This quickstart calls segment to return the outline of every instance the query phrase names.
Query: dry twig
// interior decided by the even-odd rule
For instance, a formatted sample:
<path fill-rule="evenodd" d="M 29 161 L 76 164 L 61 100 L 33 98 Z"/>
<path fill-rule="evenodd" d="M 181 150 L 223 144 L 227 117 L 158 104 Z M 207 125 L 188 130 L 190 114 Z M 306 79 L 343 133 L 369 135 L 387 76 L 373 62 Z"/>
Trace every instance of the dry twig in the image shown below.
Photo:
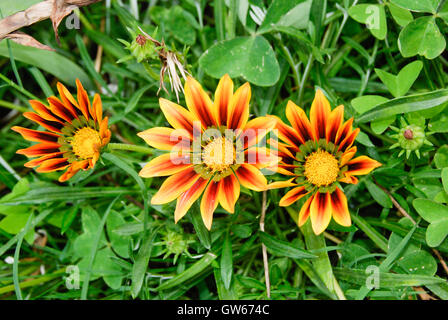
<path fill-rule="evenodd" d="M 267 251 L 266 247 L 262 242 L 262 250 L 264 267 L 265 277 L 266 287 L 267 293 L 267 297 L 270 298 L 270 288 L 269 267 L 268 262 Z M 263 195 L 262 206 L 260 221 L 260 229 L 263 233 L 265 231 L 264 224 L 266 212 L 267 206 L 266 208 L 267 202 L 267 195 L 266 191 L 263 191 Z"/>

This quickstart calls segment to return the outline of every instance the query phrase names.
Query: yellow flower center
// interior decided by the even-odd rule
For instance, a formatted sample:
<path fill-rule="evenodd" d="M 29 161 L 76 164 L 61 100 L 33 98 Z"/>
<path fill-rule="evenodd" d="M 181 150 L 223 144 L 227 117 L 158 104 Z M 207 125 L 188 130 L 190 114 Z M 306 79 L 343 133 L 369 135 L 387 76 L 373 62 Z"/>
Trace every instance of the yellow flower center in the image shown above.
<path fill-rule="evenodd" d="M 86 159 L 93 158 L 94 156 L 99 150 L 101 144 L 101 140 L 98 131 L 88 127 L 84 127 L 76 132 L 71 143 L 73 151 L 75 155 L 82 159 Z"/>
<path fill-rule="evenodd" d="M 308 181 L 317 186 L 322 186 L 329 185 L 335 182 L 338 176 L 339 170 L 338 160 L 331 154 L 326 151 L 318 149 L 320 150 L 312 153 L 306 158 L 304 175 L 305 175 Z"/>
<path fill-rule="evenodd" d="M 230 166 L 234 163 L 235 157 L 235 149 L 232 142 L 222 137 L 219 137 L 210 142 L 203 150 L 202 156 L 204 164 L 213 171 L 218 171 L 222 172 L 230 168 Z"/>

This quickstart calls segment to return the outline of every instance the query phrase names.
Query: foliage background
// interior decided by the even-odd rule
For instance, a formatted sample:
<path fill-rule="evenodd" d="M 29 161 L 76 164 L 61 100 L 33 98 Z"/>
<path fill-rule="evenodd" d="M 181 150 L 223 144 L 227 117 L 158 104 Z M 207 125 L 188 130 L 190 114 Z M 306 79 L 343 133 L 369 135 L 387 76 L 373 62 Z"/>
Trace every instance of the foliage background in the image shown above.
<path fill-rule="evenodd" d="M 56 50 L 52 52 L 19 45 L 5 40 L 0 42 L 0 196 L 0 298 L 5 299 L 133 299 L 267 299 L 261 245 L 267 245 L 272 299 L 335 299 L 342 296 L 351 299 L 448 299 L 447 267 L 444 261 L 448 255 L 448 144 L 446 32 L 448 20 L 448 2 L 433 0 L 350 1 L 213 0 L 147 1 L 103 1 L 79 10 L 80 29 L 69 29 L 62 23 L 59 29 L 61 44 L 56 42 L 49 19 L 25 29 L 27 33 Z M 145 146 L 135 133 L 165 123 L 157 103 L 158 82 L 135 59 L 116 63 L 129 53 L 117 39 L 131 40 L 138 26 L 185 55 L 189 72 L 212 93 L 221 75 L 229 73 L 238 86 L 249 80 L 253 91 L 251 111 L 256 117 L 269 113 L 283 117 L 287 101 L 291 100 L 308 110 L 317 87 L 325 91 L 333 106 L 345 104 L 346 118 L 353 117 L 362 131 L 357 140 L 358 151 L 385 164 L 372 174 L 361 178 L 359 184 L 345 187 L 354 224 L 348 229 L 332 223 L 323 237 L 313 240 L 326 242 L 327 251 L 315 251 L 295 223 L 298 207 L 281 208 L 277 205 L 284 191 L 269 191 L 266 195 L 243 191 L 234 216 L 218 208 L 211 233 L 204 229 L 197 210 L 193 210 L 176 225 L 173 221 L 174 204 L 153 207 L 147 202 L 161 184 L 159 179 L 140 179 L 136 174 L 154 153 L 144 148 L 138 152 L 112 152 L 104 155 L 93 171 L 80 173 L 67 184 L 57 184 L 58 173 L 39 174 L 22 166 L 26 160 L 14 152 L 29 145 L 10 129 L 14 125 L 33 126 L 20 113 L 31 108 L 26 100 L 53 95 L 58 79 L 73 90 L 76 77 L 91 91 L 101 91 L 104 108 L 111 119 L 113 141 Z M 397 141 L 392 127 L 404 127 L 412 123 L 425 130 L 430 145 L 424 145 L 417 153 L 399 155 L 401 147 L 390 149 Z M 0 6 L 4 17 L 40 1 L 2 2 Z M 366 289 L 368 266 L 378 266 L 381 273 L 379 290 Z M 80 289 L 67 287 L 73 265 L 80 269 Z M 334 272 L 343 295 L 326 282 L 324 272 Z M 258 229 L 261 210 L 266 211 L 265 234 Z M 152 59 L 149 67 L 157 74 L 160 63 Z M 319 259 L 303 258 L 305 248 Z M 175 100 L 175 95 L 161 92 L 160 96 Z"/>

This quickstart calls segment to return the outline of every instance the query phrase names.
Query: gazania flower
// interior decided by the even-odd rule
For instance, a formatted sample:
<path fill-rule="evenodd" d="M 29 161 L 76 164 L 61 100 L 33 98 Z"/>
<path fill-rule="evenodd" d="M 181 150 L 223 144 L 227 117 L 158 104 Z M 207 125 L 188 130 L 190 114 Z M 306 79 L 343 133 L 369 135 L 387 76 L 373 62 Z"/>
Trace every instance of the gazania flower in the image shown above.
<path fill-rule="evenodd" d="M 290 176 L 291 180 L 271 183 L 270 188 L 293 187 L 280 201 L 280 206 L 288 206 L 303 197 L 308 197 L 299 212 L 298 225 L 302 226 L 310 216 L 313 230 L 315 234 L 320 234 L 326 229 L 332 218 L 339 224 L 345 226 L 351 226 L 351 219 L 348 209 L 346 196 L 341 188 L 340 183 L 356 184 L 359 180 L 354 176 L 367 174 L 382 164 L 366 156 L 361 156 L 353 158 L 357 150 L 353 143 L 360 130 L 352 128 L 353 118 L 343 123 L 344 105 L 339 106 L 332 111 L 329 103 L 322 91 L 318 90 L 311 107 L 309 120 L 302 108 L 289 101 L 286 108 L 286 116 L 292 126 L 288 126 L 276 117 L 279 137 L 284 143 L 278 143 L 278 156 L 283 159 L 278 166 L 278 172 Z"/>
<path fill-rule="evenodd" d="M 269 153 L 268 148 L 255 146 L 275 125 L 275 120 L 265 117 L 260 117 L 249 121 L 249 103 L 251 95 L 250 85 L 246 83 L 233 93 L 233 83 L 229 76 L 225 75 L 221 79 L 215 93 L 214 103 L 197 81 L 188 76 L 185 86 L 185 94 L 188 110 L 163 98 L 159 100 L 161 109 L 172 128 L 160 127 L 152 128 L 138 134 L 142 138 L 152 147 L 170 152 L 154 158 L 140 172 L 141 177 L 169 176 L 163 183 L 158 191 L 152 198 L 151 203 L 160 205 L 178 199 L 174 215 L 176 222 L 184 216 L 195 201 L 202 195 L 200 206 L 201 214 L 206 228 L 211 229 L 213 214 L 219 203 L 227 211 L 233 214 L 235 203 L 240 193 L 240 185 L 256 191 L 261 191 L 267 189 L 267 181 L 260 170 L 278 162 L 277 157 Z"/>
<path fill-rule="evenodd" d="M 21 149 L 16 152 L 34 159 L 24 164 L 29 168 L 37 167 L 36 172 L 48 172 L 66 170 L 59 178 L 60 183 L 66 181 L 76 174 L 81 169 L 85 170 L 93 168 L 99 158 L 101 149 L 109 142 L 111 135 L 108 125 L 108 118 L 102 116 L 102 103 L 99 95 L 95 94 L 92 105 L 90 102 L 87 93 L 78 79 L 77 82 L 77 101 L 62 83 L 56 84 L 60 95 L 60 99 L 54 96 L 47 98 L 49 107 L 35 100 L 29 101 L 35 112 L 25 112 L 24 116 L 40 125 L 48 131 L 39 131 L 16 126 L 11 129 L 22 135 L 24 139 L 38 143 L 25 149 Z"/>

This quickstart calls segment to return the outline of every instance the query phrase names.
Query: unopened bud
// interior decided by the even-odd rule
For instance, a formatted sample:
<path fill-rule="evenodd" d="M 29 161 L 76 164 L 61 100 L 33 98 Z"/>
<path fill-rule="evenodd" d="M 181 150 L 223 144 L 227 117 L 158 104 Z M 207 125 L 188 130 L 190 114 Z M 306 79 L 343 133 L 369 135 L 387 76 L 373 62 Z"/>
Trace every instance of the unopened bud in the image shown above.
<path fill-rule="evenodd" d="M 135 40 L 136 40 L 136 41 L 140 46 L 144 46 L 147 40 L 143 35 L 138 35 Z"/>
<path fill-rule="evenodd" d="M 408 129 L 404 131 L 403 136 L 408 140 L 412 140 L 414 136 L 413 131 L 410 129 Z"/>

